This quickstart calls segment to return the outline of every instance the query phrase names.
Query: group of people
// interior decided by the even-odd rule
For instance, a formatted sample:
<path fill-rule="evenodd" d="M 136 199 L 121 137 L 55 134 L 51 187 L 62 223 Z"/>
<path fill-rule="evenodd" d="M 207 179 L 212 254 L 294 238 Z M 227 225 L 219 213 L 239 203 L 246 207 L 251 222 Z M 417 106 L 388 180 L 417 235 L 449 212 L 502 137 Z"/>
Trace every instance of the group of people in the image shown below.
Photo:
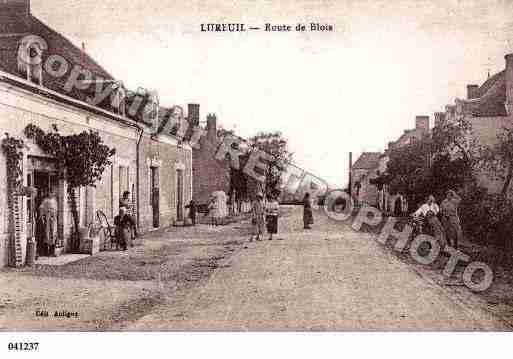
<path fill-rule="evenodd" d="M 269 195 L 266 202 L 264 202 L 264 196 L 262 192 L 258 192 L 252 206 L 252 216 L 253 232 L 250 238 L 250 242 L 252 242 L 254 236 L 257 241 L 263 240 L 259 236 L 263 236 L 266 229 L 269 236 L 268 240 L 272 240 L 274 235 L 278 233 L 278 219 L 280 214 L 279 211 L 280 206 L 278 200 L 278 196 Z M 314 223 L 312 205 L 309 193 L 306 193 L 303 199 L 303 221 L 304 229 L 311 229 L 311 225 Z"/>
<path fill-rule="evenodd" d="M 277 234 L 278 229 L 279 204 L 276 197 L 269 195 L 266 202 L 264 202 L 264 196 L 262 192 L 258 192 L 255 199 L 252 204 L 252 218 L 253 232 L 250 238 L 250 242 L 253 241 L 253 235 L 257 241 L 263 240 L 259 237 L 263 235 L 266 229 L 269 235 L 269 240 L 273 240 L 273 234 Z"/>
<path fill-rule="evenodd" d="M 447 190 L 446 197 L 438 207 L 438 205 L 433 195 L 428 196 L 426 202 L 413 214 L 414 218 L 424 219 L 428 223 L 432 230 L 435 237 L 443 245 L 448 244 L 454 248 L 458 249 L 458 244 L 462 242 L 463 235 L 458 212 L 458 207 L 461 201 L 461 197 L 453 190 Z"/>

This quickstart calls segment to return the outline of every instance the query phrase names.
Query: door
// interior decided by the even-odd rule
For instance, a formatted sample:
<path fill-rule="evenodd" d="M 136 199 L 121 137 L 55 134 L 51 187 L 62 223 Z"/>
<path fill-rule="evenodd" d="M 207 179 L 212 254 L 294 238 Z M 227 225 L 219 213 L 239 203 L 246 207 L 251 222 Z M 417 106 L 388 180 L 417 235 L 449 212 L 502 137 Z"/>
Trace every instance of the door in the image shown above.
<path fill-rule="evenodd" d="M 177 170 L 176 172 L 177 184 L 176 182 L 177 200 L 177 219 L 178 221 L 182 221 L 184 220 L 183 211 L 184 213 L 183 192 L 183 171 L 181 170 Z"/>
<path fill-rule="evenodd" d="M 160 220 L 159 197 L 159 167 L 151 167 L 151 196 L 152 200 L 153 222 L 153 227 L 157 229 L 160 225 Z"/>
<path fill-rule="evenodd" d="M 50 195 L 57 195 L 57 176 L 53 173 L 43 170 L 34 170 L 31 175 L 31 181 L 33 181 L 33 186 L 38 190 L 32 205 L 33 207 L 33 229 L 32 229 L 37 241 L 37 252 L 39 256 L 51 255 L 43 245 L 43 229 L 39 211 L 39 207 L 44 199 Z M 57 237 L 56 246 L 61 246 L 62 244 Z M 60 221 L 58 217 L 56 221 Z"/>

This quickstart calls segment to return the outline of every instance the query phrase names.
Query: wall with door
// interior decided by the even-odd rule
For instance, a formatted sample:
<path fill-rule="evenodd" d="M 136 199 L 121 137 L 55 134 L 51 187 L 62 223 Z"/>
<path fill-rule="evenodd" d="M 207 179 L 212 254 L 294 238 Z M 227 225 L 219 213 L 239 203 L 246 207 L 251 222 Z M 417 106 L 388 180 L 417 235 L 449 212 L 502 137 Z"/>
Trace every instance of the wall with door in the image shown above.
<path fill-rule="evenodd" d="M 192 199 L 192 152 L 189 146 L 178 144 L 174 138 L 162 135 L 157 138 L 145 135 L 141 144 L 140 189 L 139 206 L 141 231 L 145 231 L 174 224 L 178 219 L 180 212 L 177 207 L 181 206 L 182 215 L 186 216 L 186 212 L 183 207 Z M 181 172 L 181 187 L 179 177 Z"/>
<path fill-rule="evenodd" d="M 105 173 L 95 189 L 80 189 L 78 193 L 80 217 L 82 226 L 88 223 L 95 218 L 95 211 L 99 209 L 105 211 L 110 218 L 117 212 L 119 204 L 119 192 L 126 187 L 135 184 L 136 164 L 136 146 L 138 135 L 136 130 L 104 117 L 93 115 L 89 112 L 62 104 L 56 100 L 44 99 L 37 95 L 13 88 L 0 83 L 0 128 L 11 135 L 24 140 L 26 144 L 23 176 L 26 186 L 29 180 L 34 181 L 29 175 L 34 173 L 34 164 L 29 164 L 29 159 L 40 158 L 46 158 L 51 161 L 47 154 L 43 153 L 36 144 L 24 137 L 23 130 L 29 124 L 34 124 L 48 131 L 54 123 L 62 134 L 78 133 L 82 131 L 91 129 L 99 131 L 100 135 L 108 146 L 116 148 L 117 154 L 111 167 Z M 6 158 L 0 150 L 0 268 L 8 264 L 8 250 L 9 238 L 13 231 L 10 225 L 7 201 Z M 68 240 L 72 227 L 71 215 L 66 190 L 66 184 L 59 180 L 57 188 L 59 200 L 59 235 L 63 238 L 66 252 L 70 249 Z M 27 198 L 23 202 L 24 220 L 23 231 L 25 236 L 30 235 L 31 218 L 29 214 Z M 25 259 L 26 237 L 22 243 L 23 251 L 23 257 Z M 120 171 L 120 167 L 127 168 L 126 172 Z M 43 175 L 37 180 L 44 181 Z M 40 163 L 35 166 L 45 166 Z M 49 172 L 48 168 L 42 170 Z"/>

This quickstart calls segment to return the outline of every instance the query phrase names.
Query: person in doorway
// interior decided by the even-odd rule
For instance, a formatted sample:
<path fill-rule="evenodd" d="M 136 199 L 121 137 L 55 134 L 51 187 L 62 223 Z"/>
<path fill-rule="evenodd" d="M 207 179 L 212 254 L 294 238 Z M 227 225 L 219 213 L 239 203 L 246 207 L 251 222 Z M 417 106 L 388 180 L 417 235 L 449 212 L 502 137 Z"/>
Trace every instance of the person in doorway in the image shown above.
<path fill-rule="evenodd" d="M 424 204 L 420 206 L 417 210 L 413 215 L 414 217 L 424 219 L 428 223 L 432 230 L 435 237 L 440 244 L 441 248 L 446 245 L 445 234 L 444 230 L 437 216 L 440 211 L 439 207 L 437 204 L 433 195 L 430 195 Z"/>
<path fill-rule="evenodd" d="M 138 237 L 138 233 L 136 224 L 135 215 L 135 210 L 132 202 L 130 198 L 130 192 L 128 191 L 124 191 L 122 195 L 122 197 L 119 202 L 119 208 L 125 208 L 125 214 L 131 218 L 131 222 L 133 223 L 133 227 L 131 228 L 131 232 L 133 236 L 134 237 Z"/>
<path fill-rule="evenodd" d="M 446 233 L 448 241 L 450 245 L 457 249 L 463 238 L 463 233 L 460 222 L 458 211 L 458 207 L 461 201 L 461 197 L 453 190 L 448 190 L 446 194 L 446 198 L 442 201 L 441 206 L 441 213 L 442 223 Z"/>
<path fill-rule="evenodd" d="M 279 203 L 276 197 L 269 195 L 268 200 L 266 206 L 266 217 L 267 231 L 269 234 L 269 240 L 272 240 L 273 234 L 277 234 L 278 230 L 279 205 Z"/>
<path fill-rule="evenodd" d="M 263 235 L 265 229 L 264 226 L 265 222 L 264 215 L 264 204 L 263 200 L 264 196 L 260 191 L 256 196 L 256 198 L 253 202 L 252 209 L 252 214 L 253 234 L 256 238 L 257 241 L 260 241 L 260 235 Z M 250 239 L 250 243 L 253 239 L 253 235 Z"/>
<path fill-rule="evenodd" d="M 126 212 L 126 207 L 123 206 L 119 208 L 119 214 L 114 218 L 114 222 L 116 229 L 115 229 L 117 244 L 121 246 L 122 250 L 127 251 L 129 243 L 133 247 L 132 236 L 132 229 L 135 224 L 130 216 Z"/>
<path fill-rule="evenodd" d="M 314 222 L 313 217 L 312 204 L 311 200 L 310 195 L 309 193 L 306 193 L 303 199 L 303 219 L 304 229 L 311 229 L 311 226 Z"/>
<path fill-rule="evenodd" d="M 55 195 L 52 193 L 46 192 L 40 205 L 38 209 L 39 215 L 40 230 L 43 253 L 46 255 L 50 255 L 54 254 L 55 248 L 57 241 L 57 201 Z"/>
<path fill-rule="evenodd" d="M 188 205 L 185 206 L 185 208 L 187 208 L 189 210 L 188 215 L 191 221 L 192 226 L 195 226 L 196 224 L 196 214 L 197 210 L 196 205 L 194 200 L 191 200 Z"/>

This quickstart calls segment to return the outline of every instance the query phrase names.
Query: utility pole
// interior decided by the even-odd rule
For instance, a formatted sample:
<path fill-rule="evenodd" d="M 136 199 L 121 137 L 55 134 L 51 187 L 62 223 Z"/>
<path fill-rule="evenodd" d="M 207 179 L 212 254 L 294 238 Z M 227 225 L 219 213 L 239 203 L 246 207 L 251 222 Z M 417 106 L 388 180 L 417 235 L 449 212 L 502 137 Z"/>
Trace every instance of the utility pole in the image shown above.
<path fill-rule="evenodd" d="M 349 171 L 348 188 L 348 193 L 351 197 L 352 193 L 352 152 L 349 152 Z"/>

